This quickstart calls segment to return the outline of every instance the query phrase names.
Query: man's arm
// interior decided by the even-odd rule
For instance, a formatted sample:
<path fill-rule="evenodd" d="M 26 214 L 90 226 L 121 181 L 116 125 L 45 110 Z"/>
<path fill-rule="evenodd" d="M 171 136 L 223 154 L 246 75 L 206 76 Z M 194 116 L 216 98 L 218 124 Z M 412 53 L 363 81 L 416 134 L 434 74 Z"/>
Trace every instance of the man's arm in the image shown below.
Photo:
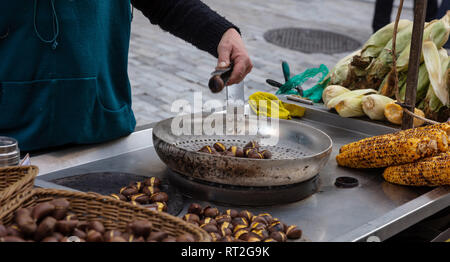
<path fill-rule="evenodd" d="M 158 25 L 163 29 L 203 50 L 208 52 L 214 56 L 219 58 L 218 67 L 227 67 L 232 60 L 234 64 L 234 70 L 227 84 L 233 84 L 241 81 L 252 69 L 252 65 L 240 35 L 239 29 L 234 25 L 211 9 L 199 0 L 131 0 L 132 5 L 140 10 L 149 19 L 152 24 Z"/>
<path fill-rule="evenodd" d="M 230 28 L 234 28 L 238 30 L 237 27 L 215 12 L 199 0 L 131 0 L 132 5 L 140 10 L 149 19 L 152 24 L 158 25 L 163 29 L 188 42 L 191 43 L 200 49 L 208 52 L 216 57 L 218 56 L 217 49 L 219 43 L 224 33 Z"/>

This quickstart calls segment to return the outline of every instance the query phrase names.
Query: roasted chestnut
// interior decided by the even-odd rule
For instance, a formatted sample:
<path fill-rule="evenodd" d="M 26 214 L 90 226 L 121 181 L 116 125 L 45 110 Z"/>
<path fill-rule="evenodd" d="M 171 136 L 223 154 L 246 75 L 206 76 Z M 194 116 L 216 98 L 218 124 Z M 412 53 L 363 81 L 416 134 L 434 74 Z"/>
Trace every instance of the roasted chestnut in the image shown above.
<path fill-rule="evenodd" d="M 272 153 L 269 151 L 267 150 L 263 150 L 259 152 L 264 158 L 265 159 L 271 159 L 272 157 Z"/>
<path fill-rule="evenodd" d="M 213 146 L 216 151 L 219 152 L 225 152 L 226 150 L 226 149 L 225 145 L 219 142 L 216 142 Z"/>
<path fill-rule="evenodd" d="M 37 241 L 38 241 L 44 238 L 53 234 L 57 221 L 56 219 L 50 216 L 48 216 L 42 220 L 37 228 L 35 233 L 34 236 L 34 240 Z"/>
<path fill-rule="evenodd" d="M 213 148 L 208 145 L 207 145 L 203 147 L 198 151 L 201 152 L 210 154 L 214 154 L 216 152 L 214 148 Z"/>
<path fill-rule="evenodd" d="M 200 205 L 196 203 L 192 203 L 189 207 L 188 209 L 188 213 L 192 213 L 194 214 L 201 215 L 202 213 L 202 209 L 201 205 Z"/>
<path fill-rule="evenodd" d="M 155 202 L 166 202 L 168 201 L 168 197 L 167 193 L 163 192 L 157 192 L 153 194 L 152 194 L 150 198 L 150 201 Z"/>
<path fill-rule="evenodd" d="M 139 236 L 148 237 L 151 231 L 153 226 L 151 222 L 144 220 L 135 220 L 127 225 L 127 230 L 132 233 L 136 236 Z"/>
<path fill-rule="evenodd" d="M 148 178 L 148 179 L 144 181 L 144 183 L 146 186 L 159 187 L 161 184 L 161 180 L 159 178 L 155 177 L 152 177 Z"/>
<path fill-rule="evenodd" d="M 61 199 L 55 199 L 50 202 L 53 206 L 54 204 L 55 209 L 52 213 L 52 215 L 55 219 L 59 220 L 63 219 L 66 215 L 69 209 L 70 203 L 67 199 L 59 198 Z"/>
<path fill-rule="evenodd" d="M 130 198 L 131 201 L 134 201 L 140 204 L 146 204 L 150 201 L 150 197 L 147 195 L 143 193 L 137 193 L 139 194 L 132 195 Z"/>
<path fill-rule="evenodd" d="M 49 215 L 55 210 L 55 206 L 49 202 L 45 202 L 38 204 L 34 207 L 32 212 L 32 216 L 35 220 L 39 222 L 40 220 Z"/>
<path fill-rule="evenodd" d="M 118 200 L 126 201 L 127 199 L 125 196 L 119 193 L 120 194 L 111 194 L 110 196 Z"/>
<path fill-rule="evenodd" d="M 35 220 L 31 217 L 31 213 L 29 209 L 26 209 L 22 208 L 18 210 L 17 211 L 15 217 L 15 221 L 17 224 L 21 232 L 22 232 L 26 235 L 30 235 L 32 234 L 36 231 L 37 227 Z"/>
<path fill-rule="evenodd" d="M 147 186 L 143 188 L 142 192 L 147 195 L 150 196 L 155 193 L 160 192 L 160 189 L 158 187 L 152 186 Z"/>
<path fill-rule="evenodd" d="M 247 143 L 244 147 L 244 149 L 249 148 L 259 149 L 259 145 L 258 142 L 254 141 L 251 141 Z"/>

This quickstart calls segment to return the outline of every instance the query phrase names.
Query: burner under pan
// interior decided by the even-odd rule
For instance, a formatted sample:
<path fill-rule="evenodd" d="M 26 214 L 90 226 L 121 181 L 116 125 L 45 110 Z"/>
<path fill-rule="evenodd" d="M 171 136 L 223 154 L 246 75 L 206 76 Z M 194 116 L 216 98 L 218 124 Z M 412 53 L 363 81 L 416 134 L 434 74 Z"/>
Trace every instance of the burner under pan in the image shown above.
<path fill-rule="evenodd" d="M 214 202 L 227 205 L 248 206 L 263 206 L 290 203 L 304 199 L 317 192 L 319 188 L 319 174 L 310 179 L 300 183 L 282 186 L 258 187 L 236 186 L 220 184 L 196 179 L 179 174 L 169 169 L 168 173 L 170 184 L 176 186 L 182 194 L 195 199 Z"/>

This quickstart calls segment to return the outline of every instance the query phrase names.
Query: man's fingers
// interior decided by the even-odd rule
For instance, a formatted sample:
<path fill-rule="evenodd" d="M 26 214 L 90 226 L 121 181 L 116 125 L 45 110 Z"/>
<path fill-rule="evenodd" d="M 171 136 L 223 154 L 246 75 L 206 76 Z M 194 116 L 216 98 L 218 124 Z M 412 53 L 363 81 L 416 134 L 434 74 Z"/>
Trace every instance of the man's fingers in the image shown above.
<path fill-rule="evenodd" d="M 232 46 L 227 44 L 225 44 L 218 47 L 218 61 L 217 68 L 224 68 L 229 66 L 230 64 L 230 57 L 232 49 Z"/>
<path fill-rule="evenodd" d="M 240 60 L 242 61 L 235 61 L 235 64 L 231 75 L 229 80 L 228 80 L 226 84 L 229 85 L 235 84 L 241 82 L 244 78 L 248 71 L 248 66 L 246 61 L 244 60 Z"/>

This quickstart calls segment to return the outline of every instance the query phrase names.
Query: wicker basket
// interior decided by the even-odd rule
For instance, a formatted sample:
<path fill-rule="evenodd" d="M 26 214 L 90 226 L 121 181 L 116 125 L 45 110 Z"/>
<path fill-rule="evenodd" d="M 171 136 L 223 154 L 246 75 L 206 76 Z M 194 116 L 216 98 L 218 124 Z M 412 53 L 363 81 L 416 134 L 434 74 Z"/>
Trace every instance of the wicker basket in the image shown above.
<path fill-rule="evenodd" d="M 27 197 L 25 196 L 30 195 L 34 185 L 34 180 L 38 173 L 38 168 L 35 166 L 25 166 L 21 167 L 8 167 L 0 168 L 0 211 L 9 203 L 15 199 L 22 198 Z"/>
<path fill-rule="evenodd" d="M 117 200 L 110 197 L 91 192 L 87 193 L 62 190 L 36 188 L 38 189 L 33 189 L 32 194 L 22 199 L 16 199 L 16 201 L 9 203 L 6 209 L 0 210 L 0 223 L 7 225 L 12 223 L 14 212 L 21 207 L 27 207 L 35 205 L 42 202 L 49 201 L 56 198 L 65 198 L 71 203 L 69 211 L 75 213 L 80 221 L 99 221 L 103 223 L 106 230 L 117 229 L 115 230 L 125 231 L 127 224 L 132 221 L 138 219 L 142 219 L 150 221 L 156 229 L 162 230 L 175 237 L 187 233 L 191 234 L 200 242 L 210 242 L 211 238 L 207 232 L 196 226 L 186 222 L 179 218 L 166 213 L 152 210 L 123 201 Z"/>

